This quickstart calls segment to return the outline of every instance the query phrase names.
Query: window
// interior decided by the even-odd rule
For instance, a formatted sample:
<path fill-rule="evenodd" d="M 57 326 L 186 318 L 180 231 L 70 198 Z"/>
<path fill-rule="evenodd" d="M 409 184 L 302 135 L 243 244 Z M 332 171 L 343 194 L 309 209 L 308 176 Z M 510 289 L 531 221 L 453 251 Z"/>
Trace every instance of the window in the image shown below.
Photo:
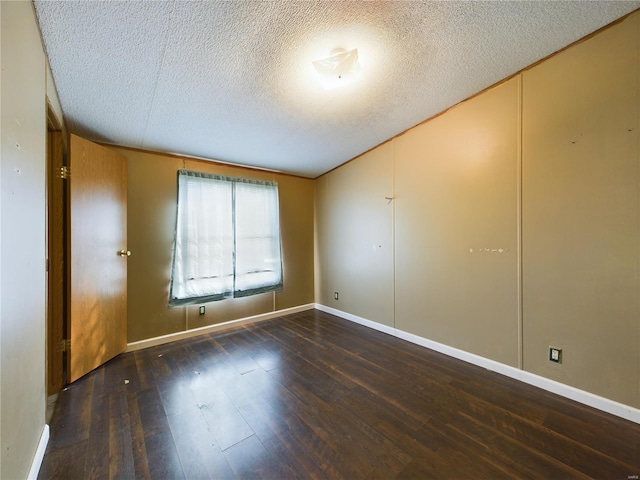
<path fill-rule="evenodd" d="M 208 302 L 231 297 L 241 297 L 271 291 L 281 290 L 283 286 L 279 221 L 278 190 L 277 183 L 207 174 L 185 170 L 178 170 L 178 202 L 169 305 L 179 305 Z"/>

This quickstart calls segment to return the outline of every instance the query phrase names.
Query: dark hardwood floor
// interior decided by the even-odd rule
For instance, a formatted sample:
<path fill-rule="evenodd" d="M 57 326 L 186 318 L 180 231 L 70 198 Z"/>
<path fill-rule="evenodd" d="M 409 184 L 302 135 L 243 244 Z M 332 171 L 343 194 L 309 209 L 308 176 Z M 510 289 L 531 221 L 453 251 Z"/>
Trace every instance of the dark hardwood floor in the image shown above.
<path fill-rule="evenodd" d="M 50 439 L 39 479 L 121 478 L 190 479 L 262 478 L 267 479 L 310 478 L 378 479 L 521 478 L 562 479 L 568 478 L 637 479 L 640 472 L 640 426 L 502 376 L 318 311 L 305 312 L 121 355 L 60 393 L 52 421 Z"/>

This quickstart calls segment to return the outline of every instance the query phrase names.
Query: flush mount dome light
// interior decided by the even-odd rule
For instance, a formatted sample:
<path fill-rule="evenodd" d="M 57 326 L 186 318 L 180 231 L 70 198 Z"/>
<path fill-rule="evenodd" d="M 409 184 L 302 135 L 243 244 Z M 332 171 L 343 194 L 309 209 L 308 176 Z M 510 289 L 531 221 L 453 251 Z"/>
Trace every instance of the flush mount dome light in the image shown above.
<path fill-rule="evenodd" d="M 346 51 L 343 49 L 334 49 L 329 57 L 312 62 L 315 70 L 319 78 L 325 89 L 331 89 L 351 83 L 357 78 L 360 70 L 360 66 L 358 60 L 358 53 L 357 49 Z"/>

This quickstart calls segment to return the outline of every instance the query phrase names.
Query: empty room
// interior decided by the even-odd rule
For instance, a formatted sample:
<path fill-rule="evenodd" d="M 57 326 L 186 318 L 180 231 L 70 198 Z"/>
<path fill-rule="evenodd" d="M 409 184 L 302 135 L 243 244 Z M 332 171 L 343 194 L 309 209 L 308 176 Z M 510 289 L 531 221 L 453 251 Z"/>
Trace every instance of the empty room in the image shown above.
<path fill-rule="evenodd" d="M 0 283 L 0 477 L 4 479 L 283 479 L 640 478 L 640 1 L 0 1 L 1 42 Z"/>

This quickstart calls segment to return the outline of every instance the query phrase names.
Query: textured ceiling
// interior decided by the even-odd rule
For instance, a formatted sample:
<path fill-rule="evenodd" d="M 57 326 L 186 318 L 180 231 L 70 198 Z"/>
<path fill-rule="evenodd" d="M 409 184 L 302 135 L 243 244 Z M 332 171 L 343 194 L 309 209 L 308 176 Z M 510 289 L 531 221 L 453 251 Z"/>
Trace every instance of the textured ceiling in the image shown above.
<path fill-rule="evenodd" d="M 243 1 L 80 1 L 35 1 L 35 7 L 67 124 L 72 132 L 97 141 L 157 151 L 178 153 L 314 177 L 354 157 L 639 7 L 640 1 L 493 1 L 489 2 L 425 1 Z M 358 49 L 362 78 L 340 89 L 323 90 L 313 73 L 312 61 L 327 57 L 335 48 Z"/>

